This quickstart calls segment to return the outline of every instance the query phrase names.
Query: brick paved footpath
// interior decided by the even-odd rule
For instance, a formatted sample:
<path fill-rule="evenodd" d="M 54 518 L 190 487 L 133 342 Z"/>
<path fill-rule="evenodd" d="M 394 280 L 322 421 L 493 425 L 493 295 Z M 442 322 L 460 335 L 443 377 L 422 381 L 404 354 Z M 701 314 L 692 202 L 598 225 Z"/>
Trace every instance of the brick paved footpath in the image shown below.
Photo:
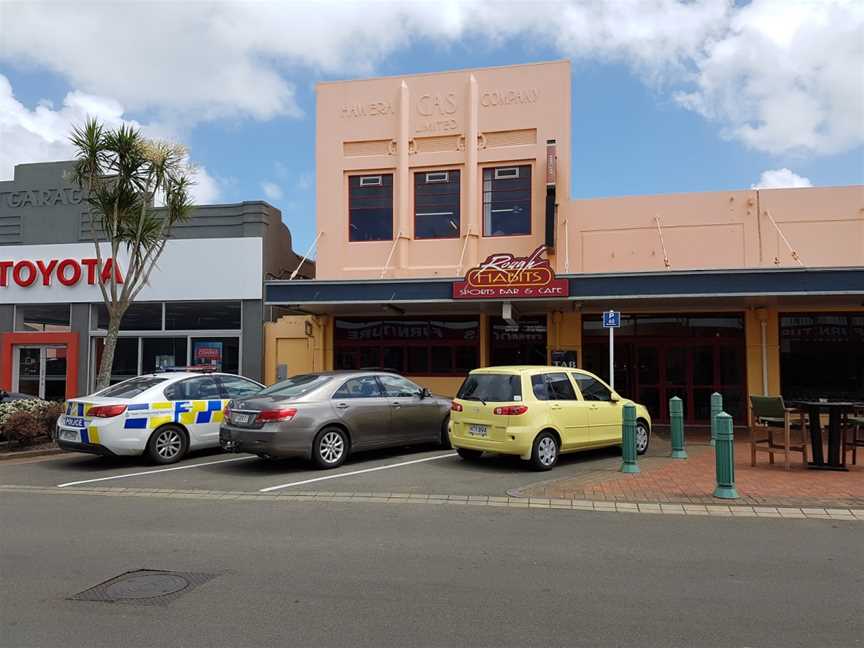
<path fill-rule="evenodd" d="M 678 460 L 656 456 L 640 459 L 641 472 L 634 475 L 608 471 L 600 471 L 565 479 L 554 479 L 513 492 L 520 496 L 595 500 L 617 502 L 644 502 L 749 505 L 753 506 L 840 507 L 861 508 L 864 503 L 864 453 L 859 452 L 858 466 L 851 466 L 851 454 L 847 456 L 848 472 L 809 470 L 802 465 L 800 453 L 791 455 L 792 467 L 788 472 L 784 469 L 781 456 L 776 454 L 774 466 L 768 464 L 768 454 L 758 453 L 756 467 L 751 467 L 748 443 L 738 442 L 735 449 L 735 477 L 739 499 L 730 501 L 714 498 L 715 458 L 713 448 L 706 444 L 687 446 L 688 460 Z"/>

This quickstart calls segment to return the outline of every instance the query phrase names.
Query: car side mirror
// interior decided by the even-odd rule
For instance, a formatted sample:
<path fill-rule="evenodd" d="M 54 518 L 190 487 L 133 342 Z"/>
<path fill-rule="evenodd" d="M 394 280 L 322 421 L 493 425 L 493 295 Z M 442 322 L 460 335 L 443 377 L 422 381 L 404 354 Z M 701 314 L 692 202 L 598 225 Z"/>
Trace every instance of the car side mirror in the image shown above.
<path fill-rule="evenodd" d="M 426 398 L 431 396 L 431 392 L 428 388 L 422 387 L 418 393 L 419 397 L 422 399 Z"/>
<path fill-rule="evenodd" d="M 612 393 L 610 398 L 611 402 L 616 403 L 621 401 L 621 397 L 617 394 L 616 393 Z"/>

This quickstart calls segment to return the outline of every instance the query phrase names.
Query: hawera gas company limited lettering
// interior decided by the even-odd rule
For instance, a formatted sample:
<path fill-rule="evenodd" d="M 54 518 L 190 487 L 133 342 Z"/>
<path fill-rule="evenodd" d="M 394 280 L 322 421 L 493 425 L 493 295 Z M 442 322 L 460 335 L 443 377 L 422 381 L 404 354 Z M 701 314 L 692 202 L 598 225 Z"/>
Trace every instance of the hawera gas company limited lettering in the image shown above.
<path fill-rule="evenodd" d="M 16 285 L 23 288 L 34 285 L 51 286 L 54 280 L 67 287 L 74 286 L 83 280 L 90 285 L 95 285 L 98 277 L 99 282 L 103 284 L 109 282 L 113 271 L 115 283 L 123 284 L 123 278 L 118 264 L 111 258 L 106 259 L 100 269 L 98 258 L 68 259 L 32 260 L 0 260 L 0 288 Z"/>

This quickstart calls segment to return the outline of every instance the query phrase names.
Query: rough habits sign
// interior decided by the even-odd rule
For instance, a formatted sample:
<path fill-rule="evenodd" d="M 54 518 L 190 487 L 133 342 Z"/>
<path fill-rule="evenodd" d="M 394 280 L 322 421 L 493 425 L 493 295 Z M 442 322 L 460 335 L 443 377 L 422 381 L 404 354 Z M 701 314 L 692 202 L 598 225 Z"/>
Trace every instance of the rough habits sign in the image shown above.
<path fill-rule="evenodd" d="M 557 278 L 548 259 L 544 258 L 545 246 L 540 246 L 527 257 L 517 257 L 508 253 L 490 255 L 484 262 L 468 271 L 463 281 L 453 282 L 453 299 L 503 299 L 526 298 L 550 298 L 567 297 L 569 293 L 569 284 L 567 280 Z"/>

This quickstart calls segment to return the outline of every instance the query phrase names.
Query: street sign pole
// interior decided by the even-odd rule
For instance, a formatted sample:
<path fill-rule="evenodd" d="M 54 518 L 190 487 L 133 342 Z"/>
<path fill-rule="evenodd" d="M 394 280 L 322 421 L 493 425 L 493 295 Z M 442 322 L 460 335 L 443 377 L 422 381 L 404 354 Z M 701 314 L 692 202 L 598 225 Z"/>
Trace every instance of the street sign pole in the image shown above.
<path fill-rule="evenodd" d="M 615 385 L 614 382 L 614 327 L 609 326 L 609 367 L 610 387 L 614 390 Z"/>

